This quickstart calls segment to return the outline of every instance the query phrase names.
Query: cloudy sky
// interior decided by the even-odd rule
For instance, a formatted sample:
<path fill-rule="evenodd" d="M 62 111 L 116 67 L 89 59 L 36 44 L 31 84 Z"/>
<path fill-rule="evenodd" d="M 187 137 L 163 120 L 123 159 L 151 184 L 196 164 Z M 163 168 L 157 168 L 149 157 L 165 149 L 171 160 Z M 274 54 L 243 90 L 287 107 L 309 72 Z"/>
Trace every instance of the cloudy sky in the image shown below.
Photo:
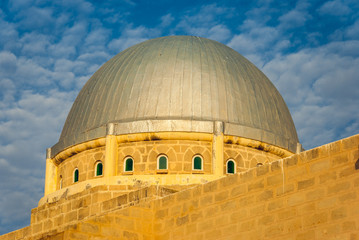
<path fill-rule="evenodd" d="M 225 0 L 221 1 L 193 0 L 170 1 L 166 0 L 144 0 L 140 1 L 124 0 L 93 1 L 77 0 L 0 0 L 0 235 L 27 225 L 30 221 L 30 212 L 37 204 L 43 193 L 45 166 L 45 149 L 56 143 L 71 105 L 80 89 L 89 78 L 102 64 L 121 51 L 132 45 L 148 39 L 169 35 L 195 35 L 219 41 L 233 48 L 253 62 L 269 77 L 279 90 L 287 103 L 291 112 L 302 144 L 308 149 L 359 133 L 359 0 L 308 1 L 304 0 L 280 1 L 263 0 L 255 1 Z"/>

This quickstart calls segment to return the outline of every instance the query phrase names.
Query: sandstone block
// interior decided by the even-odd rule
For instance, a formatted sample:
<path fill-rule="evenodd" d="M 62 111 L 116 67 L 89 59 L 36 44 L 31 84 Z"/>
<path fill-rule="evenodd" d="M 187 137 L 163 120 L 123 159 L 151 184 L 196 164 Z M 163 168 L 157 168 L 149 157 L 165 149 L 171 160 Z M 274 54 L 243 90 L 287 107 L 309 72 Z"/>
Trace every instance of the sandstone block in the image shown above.
<path fill-rule="evenodd" d="M 200 206 L 204 207 L 205 206 L 209 205 L 213 203 L 213 195 L 206 195 L 208 196 L 201 197 L 200 200 Z"/>
<path fill-rule="evenodd" d="M 329 186 L 327 191 L 329 195 L 330 194 L 333 194 L 346 190 L 350 188 L 350 182 L 338 182 L 340 183 L 336 183 L 333 185 Z"/>
<path fill-rule="evenodd" d="M 297 240 L 303 240 L 316 239 L 315 231 L 313 230 L 312 230 L 302 233 L 297 234 L 296 239 Z"/>
<path fill-rule="evenodd" d="M 256 200 L 257 202 L 266 201 L 269 199 L 273 198 L 273 191 L 271 190 L 266 190 L 264 191 L 258 195 Z"/>
<path fill-rule="evenodd" d="M 303 223 L 302 225 L 302 220 L 300 219 L 290 219 L 292 220 L 288 220 L 285 222 L 285 226 L 286 232 L 290 232 L 289 233 L 300 231 L 298 230 L 302 229 Z"/>
<path fill-rule="evenodd" d="M 256 176 L 261 176 L 267 174 L 269 171 L 269 165 L 262 165 L 264 166 L 260 166 L 256 168 Z"/>
<path fill-rule="evenodd" d="M 313 200 L 317 200 L 321 198 L 325 195 L 325 190 L 324 188 L 320 188 L 318 189 L 317 187 L 317 189 L 310 191 L 306 193 L 306 199 L 309 201 Z"/>
<path fill-rule="evenodd" d="M 71 232 L 69 235 L 70 239 L 77 240 L 88 240 L 88 235 L 87 235 L 83 233 L 75 232 Z"/>
<path fill-rule="evenodd" d="M 277 235 L 283 234 L 285 229 L 284 224 L 277 223 L 277 224 L 272 225 L 265 228 L 264 233 L 265 236 L 267 237 L 271 237 Z"/>
<path fill-rule="evenodd" d="M 341 202 L 352 201 L 353 201 L 357 199 L 357 193 L 355 192 L 350 192 L 345 194 L 344 194 L 338 197 L 340 198 L 338 198 Z"/>
<path fill-rule="evenodd" d="M 89 207 L 85 207 L 78 210 L 78 219 L 81 220 L 89 216 L 90 211 Z"/>
<path fill-rule="evenodd" d="M 300 181 L 299 180 L 297 184 L 298 190 L 299 190 L 307 188 L 313 186 L 315 182 L 315 178 L 314 177 L 312 178 Z"/>
<path fill-rule="evenodd" d="M 347 215 L 347 208 L 345 207 L 342 207 L 335 209 L 331 211 L 331 219 L 334 220 L 340 219 L 346 217 Z"/>
<path fill-rule="evenodd" d="M 260 217 L 258 219 L 258 225 L 269 225 L 273 223 L 275 219 L 274 215 L 268 215 Z"/>
<path fill-rule="evenodd" d="M 231 192 L 230 196 L 231 194 L 231 197 L 235 197 L 246 193 L 247 191 L 247 185 L 243 184 L 237 186 L 233 188 L 232 188 Z M 358 181 L 359 183 L 359 180 Z"/>
<path fill-rule="evenodd" d="M 215 201 L 218 202 L 222 201 L 227 199 L 229 194 L 229 193 L 228 189 L 227 191 L 223 191 L 219 193 L 215 194 Z"/>
<path fill-rule="evenodd" d="M 327 172 L 323 174 L 319 175 L 320 184 L 321 183 L 325 183 L 329 181 L 332 181 L 337 179 L 337 175 L 336 171 L 330 171 L 332 172 Z"/>
<path fill-rule="evenodd" d="M 341 178 L 349 176 L 356 173 L 357 170 L 355 169 L 354 164 L 353 165 L 344 169 L 339 172 L 339 177 Z"/>
<path fill-rule="evenodd" d="M 281 220 L 292 218 L 296 216 L 297 214 L 297 210 L 294 208 L 288 208 L 290 209 L 285 209 L 278 212 L 277 215 L 278 219 Z"/>
<path fill-rule="evenodd" d="M 168 216 L 168 209 L 164 209 L 156 211 L 155 216 L 156 218 L 161 219 L 162 219 Z"/>
<path fill-rule="evenodd" d="M 80 229 L 83 233 L 84 232 L 92 234 L 96 234 L 99 233 L 100 229 L 100 227 L 98 225 L 89 223 L 82 223 L 84 224 L 80 224 Z"/>
<path fill-rule="evenodd" d="M 254 207 L 250 208 L 249 212 L 251 217 L 263 214 L 263 212 L 265 212 L 266 205 L 265 204 L 262 204 L 258 205 Z"/>
<path fill-rule="evenodd" d="M 248 186 L 248 192 L 256 190 L 263 189 L 264 187 L 264 180 L 262 179 L 253 183 L 249 183 Z"/>
<path fill-rule="evenodd" d="M 176 224 L 177 226 L 181 226 L 189 222 L 189 217 L 188 215 L 184 215 L 186 216 L 178 217 L 176 219 Z"/>
<path fill-rule="evenodd" d="M 134 220 L 126 217 L 115 217 L 115 222 L 118 228 L 126 230 L 133 231 L 135 230 L 135 224 Z"/>
<path fill-rule="evenodd" d="M 336 205 L 337 199 L 337 197 L 332 197 L 330 198 L 326 198 L 322 200 L 321 200 L 317 203 L 318 209 L 323 209 L 330 208 Z"/>
<path fill-rule="evenodd" d="M 72 211 L 68 213 L 65 214 L 64 221 L 65 222 L 67 223 L 70 222 L 77 220 L 78 218 L 77 210 L 73 210 L 75 211 Z"/>
<path fill-rule="evenodd" d="M 283 176 L 279 174 L 275 174 L 277 175 L 269 176 L 266 178 L 267 186 L 277 185 L 279 184 L 283 184 Z"/>
<path fill-rule="evenodd" d="M 176 200 L 178 201 L 189 200 L 191 197 L 191 192 L 187 190 L 183 190 L 185 191 L 182 191 L 178 193 L 176 193 Z"/>
<path fill-rule="evenodd" d="M 288 180 L 297 179 L 307 175 L 307 171 L 305 167 L 306 166 L 299 166 L 295 168 L 285 169 L 285 175 L 287 176 Z"/>
<path fill-rule="evenodd" d="M 336 166 L 344 164 L 348 162 L 348 158 L 346 154 L 341 154 L 339 155 L 333 156 L 332 161 L 332 166 Z"/>
<path fill-rule="evenodd" d="M 294 184 L 285 184 L 287 185 L 277 187 L 276 190 L 276 195 L 278 196 L 289 193 L 294 191 Z"/>
<path fill-rule="evenodd" d="M 288 198 L 287 202 L 288 206 L 294 206 L 301 203 L 305 202 L 306 198 L 305 193 L 295 193 L 291 195 Z"/>
<path fill-rule="evenodd" d="M 139 234 L 137 233 L 126 231 L 124 231 L 123 234 L 123 238 L 125 239 L 132 240 L 136 240 L 140 239 Z"/>
<path fill-rule="evenodd" d="M 278 199 L 274 200 L 268 203 L 267 210 L 270 211 L 275 210 L 279 208 L 282 208 L 284 205 L 283 199 Z"/>
<path fill-rule="evenodd" d="M 222 232 L 221 231 L 217 229 L 212 229 L 214 230 L 210 230 L 210 231 L 205 233 L 205 239 L 217 239 L 221 237 L 222 236 Z"/>
<path fill-rule="evenodd" d="M 323 160 L 316 162 L 312 164 L 311 164 L 310 168 L 310 172 L 315 172 L 313 173 L 317 172 L 327 170 L 330 168 L 330 160 L 328 159 L 324 159 L 326 160 Z"/>
<path fill-rule="evenodd" d="M 103 236 L 115 238 L 120 238 L 122 234 L 121 234 L 122 232 L 123 231 L 117 228 L 115 228 L 112 226 L 102 226 L 101 228 L 101 232 Z"/>
<path fill-rule="evenodd" d="M 234 201 L 228 201 L 220 205 L 221 210 L 222 212 L 231 211 L 235 210 L 237 207 L 236 202 Z"/>
<path fill-rule="evenodd" d="M 304 216 L 302 220 L 303 222 L 303 226 L 306 227 L 316 226 L 322 224 L 326 223 L 328 220 L 328 216 L 327 212 L 321 212 L 323 213 L 318 213 L 308 216 Z"/>

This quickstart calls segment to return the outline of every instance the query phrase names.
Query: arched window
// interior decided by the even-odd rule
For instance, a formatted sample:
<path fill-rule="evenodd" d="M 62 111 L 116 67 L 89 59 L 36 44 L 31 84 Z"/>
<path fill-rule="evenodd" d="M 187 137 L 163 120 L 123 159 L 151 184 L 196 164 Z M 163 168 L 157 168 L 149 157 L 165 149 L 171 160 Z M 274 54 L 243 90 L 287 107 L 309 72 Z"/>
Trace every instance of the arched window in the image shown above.
<path fill-rule="evenodd" d="M 235 172 L 235 163 L 234 161 L 230 159 L 231 160 L 228 160 L 226 165 L 228 166 L 226 166 L 227 170 L 227 174 L 234 174 Z"/>
<path fill-rule="evenodd" d="M 124 166 L 124 171 L 127 172 L 132 172 L 133 170 L 133 159 L 131 157 L 127 157 L 126 159 L 125 157 Z"/>
<path fill-rule="evenodd" d="M 95 166 L 95 176 L 102 176 L 103 174 L 103 165 L 101 161 L 98 161 Z"/>
<path fill-rule="evenodd" d="M 193 170 L 203 170 L 203 158 L 199 155 L 195 155 L 192 160 L 192 166 Z"/>
<path fill-rule="evenodd" d="M 59 189 L 62 189 L 63 183 L 62 175 L 60 175 Z"/>
<path fill-rule="evenodd" d="M 79 181 L 79 172 L 78 168 L 75 168 L 73 175 L 73 182 L 75 183 Z"/>
<path fill-rule="evenodd" d="M 159 155 L 161 156 L 158 156 L 157 161 L 157 168 L 160 170 L 166 170 L 167 168 L 167 164 L 168 160 L 167 156 L 163 155 Z"/>

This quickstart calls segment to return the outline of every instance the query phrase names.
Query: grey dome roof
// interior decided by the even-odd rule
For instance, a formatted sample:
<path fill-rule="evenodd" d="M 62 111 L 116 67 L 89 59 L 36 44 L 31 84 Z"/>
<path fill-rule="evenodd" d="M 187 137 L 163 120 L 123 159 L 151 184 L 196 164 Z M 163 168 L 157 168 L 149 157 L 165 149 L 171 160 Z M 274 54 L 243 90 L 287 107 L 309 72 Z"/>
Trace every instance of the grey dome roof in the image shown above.
<path fill-rule="evenodd" d="M 78 95 L 67 118 L 58 143 L 53 148 L 53 155 L 70 146 L 106 135 L 106 124 L 111 123 L 118 123 L 118 133 L 124 133 L 169 130 L 165 127 L 153 128 L 156 124 L 161 126 L 161 121 L 170 121 L 170 127 L 172 131 L 186 131 L 186 127 L 176 127 L 177 119 L 180 126 L 189 121 L 192 131 L 206 132 L 205 128 L 192 127 L 203 122 L 213 124 L 213 121 L 222 121 L 224 125 L 224 133 L 263 141 L 295 152 L 298 139 L 295 127 L 289 111 L 279 92 L 263 73 L 244 57 L 232 49 L 218 42 L 204 38 L 189 36 L 169 36 L 146 41 L 131 47 L 123 51 L 104 64 L 88 81 Z M 134 122 L 145 122 L 154 121 L 151 128 L 134 128 Z"/>

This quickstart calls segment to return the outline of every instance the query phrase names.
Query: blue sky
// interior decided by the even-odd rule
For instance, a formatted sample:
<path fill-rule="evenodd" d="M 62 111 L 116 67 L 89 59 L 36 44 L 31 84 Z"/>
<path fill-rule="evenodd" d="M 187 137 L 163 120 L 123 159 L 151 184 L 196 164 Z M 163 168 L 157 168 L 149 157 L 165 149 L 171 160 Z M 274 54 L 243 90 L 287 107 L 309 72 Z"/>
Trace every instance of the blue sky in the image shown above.
<path fill-rule="evenodd" d="M 67 0 L 59 1 L 33 0 L 1 0 L 0 11 L 0 234 L 28 225 L 30 221 L 30 212 L 37 204 L 43 193 L 45 166 L 45 150 L 57 142 L 67 114 L 81 87 L 102 64 L 121 51 L 132 45 L 148 39 L 169 35 L 195 35 L 219 41 L 231 47 L 249 59 L 267 75 L 280 91 L 292 114 L 301 143 L 308 149 L 359 133 L 359 0 L 309 1 L 229 1 L 192 0 L 172 1 L 165 0 L 147 1 L 116 0 L 104 1 Z"/>

